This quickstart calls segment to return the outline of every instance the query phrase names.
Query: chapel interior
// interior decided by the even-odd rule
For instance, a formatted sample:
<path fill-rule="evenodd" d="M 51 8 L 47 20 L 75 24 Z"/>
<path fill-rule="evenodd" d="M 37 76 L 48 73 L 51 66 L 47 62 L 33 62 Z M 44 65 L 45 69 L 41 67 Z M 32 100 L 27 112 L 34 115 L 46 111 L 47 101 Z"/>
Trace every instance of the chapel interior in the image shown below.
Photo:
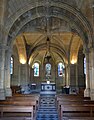
<path fill-rule="evenodd" d="M 63 120 L 94 120 L 94 0 L 0 0 L 0 114 L 1 112 L 0 120 Z"/>

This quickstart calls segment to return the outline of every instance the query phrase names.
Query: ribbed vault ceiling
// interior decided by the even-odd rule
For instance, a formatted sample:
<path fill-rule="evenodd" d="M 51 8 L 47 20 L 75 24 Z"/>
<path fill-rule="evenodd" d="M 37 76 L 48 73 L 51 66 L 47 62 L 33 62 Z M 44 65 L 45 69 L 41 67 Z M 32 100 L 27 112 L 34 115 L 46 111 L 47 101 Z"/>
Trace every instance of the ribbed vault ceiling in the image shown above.
<path fill-rule="evenodd" d="M 59 33 L 54 33 L 50 35 L 52 36 L 49 36 L 50 42 L 50 51 L 52 56 L 54 57 L 55 61 L 55 62 L 62 61 L 66 62 L 67 64 L 68 60 L 68 55 L 70 52 L 70 60 L 78 58 L 77 57 L 80 45 L 82 45 L 83 44 L 81 38 L 76 34 L 74 34 L 70 32 L 61 32 Z M 26 60 L 28 56 L 29 57 L 32 56 L 33 59 L 31 60 L 38 60 L 42 61 L 46 53 L 47 49 L 47 36 L 44 34 L 33 32 L 35 33 L 26 33 L 19 35 L 16 39 L 16 43 L 19 53 L 19 58 L 22 54 Z M 27 53 L 27 57 L 26 56 L 26 51 L 29 51 Z M 27 50 L 26 46 L 29 46 Z"/>
<path fill-rule="evenodd" d="M 17 47 L 19 58 L 20 60 L 20 56 L 24 56 L 23 57 L 27 62 L 31 62 L 38 61 L 42 62 L 47 51 L 47 39 L 49 36 L 49 47 L 51 55 L 54 61 L 54 62 L 63 61 L 66 63 L 69 61 L 74 63 L 77 59 L 79 48 L 81 46 L 84 44 L 80 34 L 85 36 L 85 38 L 89 37 L 86 35 L 87 30 L 85 30 L 85 26 L 83 24 L 82 27 L 80 22 L 78 22 L 82 20 L 78 16 L 80 15 L 77 15 L 77 19 L 76 18 L 75 13 L 67 11 L 66 8 L 62 9 L 61 6 L 57 6 L 56 2 L 63 4 L 63 3 L 67 5 L 65 7 L 68 5 L 72 7 L 75 10 L 79 10 L 83 17 L 84 19 L 85 15 L 87 18 L 89 15 L 88 21 L 92 20 L 90 15 L 91 14 L 91 10 L 90 6 L 92 1 L 87 0 L 53 0 L 51 4 L 53 6 L 50 6 L 50 0 L 44 1 L 46 0 L 35 0 L 37 1 L 29 0 L 19 0 L 9 0 L 8 4 L 9 6 L 9 10 L 8 21 L 9 19 L 11 24 L 11 20 L 10 18 L 18 11 L 20 11 L 20 9 L 24 11 L 25 10 L 25 6 L 27 6 L 29 10 L 26 11 L 19 16 L 19 19 L 16 20 L 14 25 L 10 28 L 10 33 L 13 37 L 14 33 L 13 34 L 14 30 L 18 29 L 18 33 L 20 33 L 16 38 L 15 43 Z M 32 6 L 31 9 L 29 9 L 30 5 Z M 90 14 L 89 13 L 88 15 L 87 9 L 88 9 Z M 16 9 L 13 9 L 13 5 L 14 7 Z M 21 25 L 20 30 L 19 28 Z M 34 8 L 32 7 L 35 6 Z"/>

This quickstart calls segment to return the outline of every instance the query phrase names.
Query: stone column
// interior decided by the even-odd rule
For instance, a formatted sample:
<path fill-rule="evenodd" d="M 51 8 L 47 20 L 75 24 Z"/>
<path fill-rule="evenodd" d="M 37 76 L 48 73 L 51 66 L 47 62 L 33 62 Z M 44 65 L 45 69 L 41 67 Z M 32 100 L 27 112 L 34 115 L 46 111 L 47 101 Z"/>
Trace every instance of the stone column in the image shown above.
<path fill-rule="evenodd" d="M 4 76 L 4 70 L 5 56 L 5 49 L 3 45 L 1 46 L 0 47 L 0 100 L 4 100 L 5 98 L 5 86 L 4 83 L 5 85 Z"/>
<path fill-rule="evenodd" d="M 76 64 L 76 89 L 78 89 L 78 61 Z"/>
<path fill-rule="evenodd" d="M 71 94 L 78 93 L 79 92 L 78 85 L 78 66 L 76 62 L 75 64 L 71 64 L 70 67 L 70 92 Z"/>
<path fill-rule="evenodd" d="M 90 68 L 89 72 L 90 74 L 90 94 L 91 100 L 94 100 L 94 48 L 91 48 L 89 57 L 89 61 L 90 65 L 89 64 Z"/>
<path fill-rule="evenodd" d="M 70 86 L 70 65 L 66 65 L 66 74 L 65 78 L 66 76 L 65 80 L 66 86 Z"/>
<path fill-rule="evenodd" d="M 18 86 L 22 85 L 21 84 L 21 75 L 20 77 L 21 73 L 21 69 L 20 71 L 21 67 L 21 64 L 19 62 L 19 67 L 18 71 L 19 69 L 18 81 Z"/>
<path fill-rule="evenodd" d="M 11 50 L 7 50 L 5 56 L 5 92 L 6 96 L 12 96 L 12 92 L 10 86 L 10 64 L 11 54 Z"/>
<path fill-rule="evenodd" d="M 20 85 L 26 85 L 30 83 L 29 70 L 29 65 L 27 64 L 20 64 Z"/>
<path fill-rule="evenodd" d="M 86 89 L 84 91 L 84 97 L 90 97 L 90 83 L 89 70 L 89 51 L 87 51 L 85 52 L 86 62 Z"/>
<path fill-rule="evenodd" d="M 5 15 L 6 5 L 7 1 L 3 0 L 0 0 L 0 100 L 6 99 L 5 98 L 5 85 L 4 81 L 5 83 L 4 79 L 4 75 L 5 69 L 4 71 L 5 57 L 5 49 L 6 51 L 5 40 L 6 40 L 5 37 L 5 32 L 4 34 L 5 30 L 4 27 Z"/>

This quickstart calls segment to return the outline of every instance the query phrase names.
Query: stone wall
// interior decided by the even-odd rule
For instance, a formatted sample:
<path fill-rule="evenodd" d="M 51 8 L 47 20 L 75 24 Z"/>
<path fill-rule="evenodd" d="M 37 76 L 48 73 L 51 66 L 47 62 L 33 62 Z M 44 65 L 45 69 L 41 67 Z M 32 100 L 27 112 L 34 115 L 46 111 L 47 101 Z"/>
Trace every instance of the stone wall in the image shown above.
<path fill-rule="evenodd" d="M 15 86 L 14 85 L 20 86 L 18 85 L 23 85 L 35 83 L 37 85 L 37 89 L 40 89 L 41 83 L 42 82 L 46 82 L 45 69 L 45 65 L 46 63 L 43 64 L 43 67 L 40 63 L 40 70 L 39 77 L 34 77 L 34 71 L 33 71 L 34 69 L 33 68 L 29 66 L 28 73 L 26 73 L 27 66 L 25 64 L 24 66 L 19 63 L 19 58 L 18 56 L 16 47 L 14 46 L 13 50 L 14 66 L 14 71 L 12 76 L 11 77 L 11 85 Z M 83 59 L 84 57 L 82 51 L 83 50 L 80 50 L 78 56 L 78 63 L 76 64 L 70 65 L 70 87 L 74 87 L 72 88 L 77 87 L 75 88 L 80 87 L 82 87 L 82 89 L 85 85 L 85 80 L 84 71 L 83 73 L 84 67 L 83 68 L 84 64 Z M 51 76 L 50 78 L 51 82 L 55 82 L 56 83 L 56 87 L 58 91 L 61 91 L 63 86 L 67 85 L 66 84 L 66 80 L 64 79 L 67 79 L 63 77 L 59 77 L 58 74 L 57 69 L 57 65 L 55 65 L 53 61 L 50 61 L 51 65 L 52 65 Z M 20 66 L 20 70 L 19 72 L 19 68 Z"/>

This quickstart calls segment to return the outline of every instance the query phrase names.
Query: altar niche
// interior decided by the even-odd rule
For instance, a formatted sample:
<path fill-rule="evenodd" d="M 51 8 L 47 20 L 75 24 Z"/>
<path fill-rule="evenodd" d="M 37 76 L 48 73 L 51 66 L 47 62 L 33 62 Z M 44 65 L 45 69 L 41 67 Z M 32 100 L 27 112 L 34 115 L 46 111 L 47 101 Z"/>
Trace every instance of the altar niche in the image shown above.
<path fill-rule="evenodd" d="M 47 94 L 51 95 L 52 94 L 56 94 L 56 84 L 54 83 L 48 83 L 50 84 L 46 83 L 41 83 L 41 93 L 39 94 Z"/>

